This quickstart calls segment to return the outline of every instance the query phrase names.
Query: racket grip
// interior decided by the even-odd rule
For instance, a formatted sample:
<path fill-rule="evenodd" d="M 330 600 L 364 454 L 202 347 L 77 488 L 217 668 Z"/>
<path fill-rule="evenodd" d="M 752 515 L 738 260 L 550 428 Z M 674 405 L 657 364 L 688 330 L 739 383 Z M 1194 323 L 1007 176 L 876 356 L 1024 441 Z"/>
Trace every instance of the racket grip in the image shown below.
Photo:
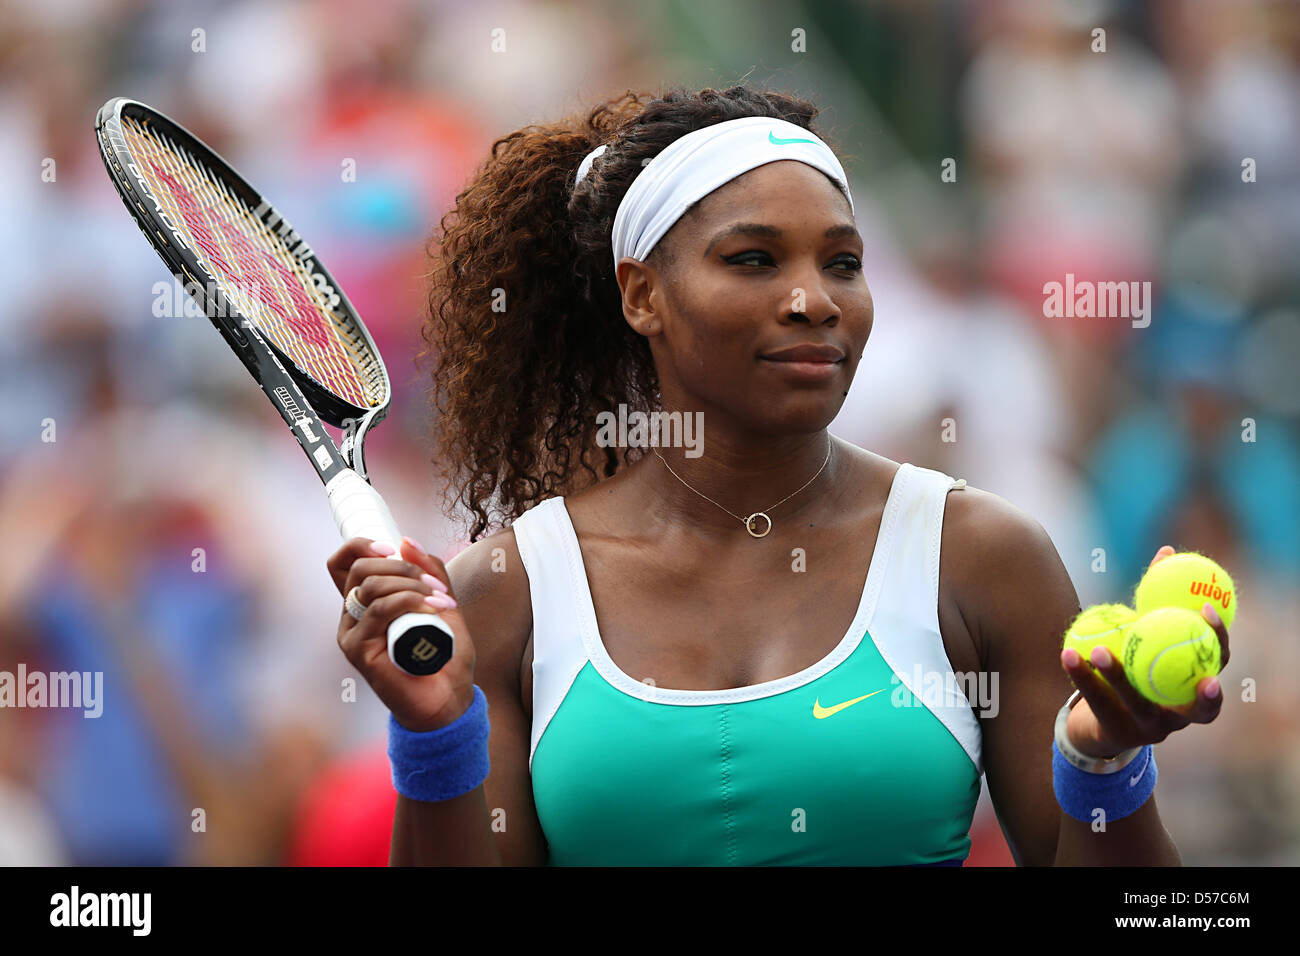
<path fill-rule="evenodd" d="M 325 485 L 334 521 L 343 539 L 363 537 L 389 544 L 399 556 L 401 535 L 383 498 L 369 483 L 353 470 L 345 468 Z M 431 612 L 407 612 L 391 622 L 388 631 L 388 649 L 390 660 L 400 669 L 417 677 L 435 673 L 451 658 L 454 648 L 454 636 L 450 625 Z"/>

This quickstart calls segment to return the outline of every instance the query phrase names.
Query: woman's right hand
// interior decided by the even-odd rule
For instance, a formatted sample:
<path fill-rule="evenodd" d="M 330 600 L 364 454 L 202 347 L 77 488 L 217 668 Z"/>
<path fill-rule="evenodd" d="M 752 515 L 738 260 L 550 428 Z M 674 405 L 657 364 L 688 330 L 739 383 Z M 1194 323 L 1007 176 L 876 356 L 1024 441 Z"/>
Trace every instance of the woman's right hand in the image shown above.
<path fill-rule="evenodd" d="M 357 599 L 367 607 L 360 621 L 355 618 L 343 607 L 336 640 L 347 659 L 359 671 L 401 726 L 420 733 L 449 725 L 468 710 L 474 699 L 473 675 L 476 652 L 462 616 L 456 608 L 444 562 L 428 554 L 408 537 L 402 539 L 400 556 L 384 556 L 392 547 L 360 537 L 347 540 L 327 561 L 327 567 L 342 598 L 358 585 Z M 388 657 L 387 626 L 400 615 L 414 611 L 434 612 L 448 623 L 454 632 L 454 656 L 434 675 L 415 676 L 403 672 Z M 450 600 L 451 606 L 432 607 L 425 599 L 437 593 Z"/>

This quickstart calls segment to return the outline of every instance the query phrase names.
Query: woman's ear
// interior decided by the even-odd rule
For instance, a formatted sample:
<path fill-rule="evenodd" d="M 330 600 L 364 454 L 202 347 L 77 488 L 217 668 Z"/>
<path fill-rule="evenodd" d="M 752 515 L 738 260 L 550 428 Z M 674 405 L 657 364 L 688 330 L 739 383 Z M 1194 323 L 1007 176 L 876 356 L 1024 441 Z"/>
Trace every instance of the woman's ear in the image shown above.
<path fill-rule="evenodd" d="M 629 257 L 623 257 L 616 266 L 616 275 L 620 288 L 625 319 L 634 331 L 643 336 L 653 336 L 662 331 L 662 277 L 652 265 Z"/>

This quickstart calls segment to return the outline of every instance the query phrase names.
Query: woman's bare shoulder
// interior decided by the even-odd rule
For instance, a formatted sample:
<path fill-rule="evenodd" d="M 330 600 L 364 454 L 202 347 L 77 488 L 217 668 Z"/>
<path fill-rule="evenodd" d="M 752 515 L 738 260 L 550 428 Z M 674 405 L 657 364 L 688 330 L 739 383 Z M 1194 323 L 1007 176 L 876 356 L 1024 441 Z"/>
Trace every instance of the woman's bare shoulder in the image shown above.
<path fill-rule="evenodd" d="M 969 623 L 984 666 L 993 666 L 1013 644 L 1012 635 L 1050 633 L 1057 636 L 1058 618 L 1078 610 L 1077 594 L 1049 535 L 1036 518 L 995 493 L 969 486 L 948 494 L 941 542 L 944 580 L 965 621 Z M 1048 615 L 1047 628 L 1016 627 L 1013 622 L 1032 615 L 1025 610 Z"/>
<path fill-rule="evenodd" d="M 509 527 L 477 540 L 445 563 L 457 604 L 473 637 L 476 654 L 476 673 L 490 672 L 498 679 L 517 685 L 521 660 L 532 629 L 532 612 L 528 581 L 513 528 Z"/>

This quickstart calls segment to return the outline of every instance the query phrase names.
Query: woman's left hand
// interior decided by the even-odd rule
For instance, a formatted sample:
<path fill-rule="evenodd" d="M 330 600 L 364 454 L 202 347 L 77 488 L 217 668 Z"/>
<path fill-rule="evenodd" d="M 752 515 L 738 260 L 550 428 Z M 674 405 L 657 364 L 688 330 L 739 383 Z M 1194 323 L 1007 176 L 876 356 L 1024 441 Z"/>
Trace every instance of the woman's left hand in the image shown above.
<path fill-rule="evenodd" d="M 1216 676 L 1208 676 L 1198 682 L 1195 701 L 1185 705 L 1166 707 L 1146 699 L 1129 683 L 1122 663 L 1103 646 L 1092 650 L 1092 661 L 1097 673 L 1072 649 L 1061 653 L 1062 665 L 1083 697 L 1070 711 L 1067 726 L 1069 738 L 1081 752 L 1092 756 L 1109 757 L 1131 748 L 1161 742 L 1170 734 L 1192 723 L 1209 723 L 1218 717 L 1223 701 L 1222 687 Z M 1226 668 L 1229 658 L 1229 638 L 1227 630 L 1212 607 L 1207 604 L 1201 614 L 1214 629 L 1220 642 L 1221 670 Z M 1155 563 L 1175 553 L 1167 544 L 1157 552 L 1151 563 Z M 1098 678 L 1097 671 L 1105 677 L 1105 684 Z"/>

